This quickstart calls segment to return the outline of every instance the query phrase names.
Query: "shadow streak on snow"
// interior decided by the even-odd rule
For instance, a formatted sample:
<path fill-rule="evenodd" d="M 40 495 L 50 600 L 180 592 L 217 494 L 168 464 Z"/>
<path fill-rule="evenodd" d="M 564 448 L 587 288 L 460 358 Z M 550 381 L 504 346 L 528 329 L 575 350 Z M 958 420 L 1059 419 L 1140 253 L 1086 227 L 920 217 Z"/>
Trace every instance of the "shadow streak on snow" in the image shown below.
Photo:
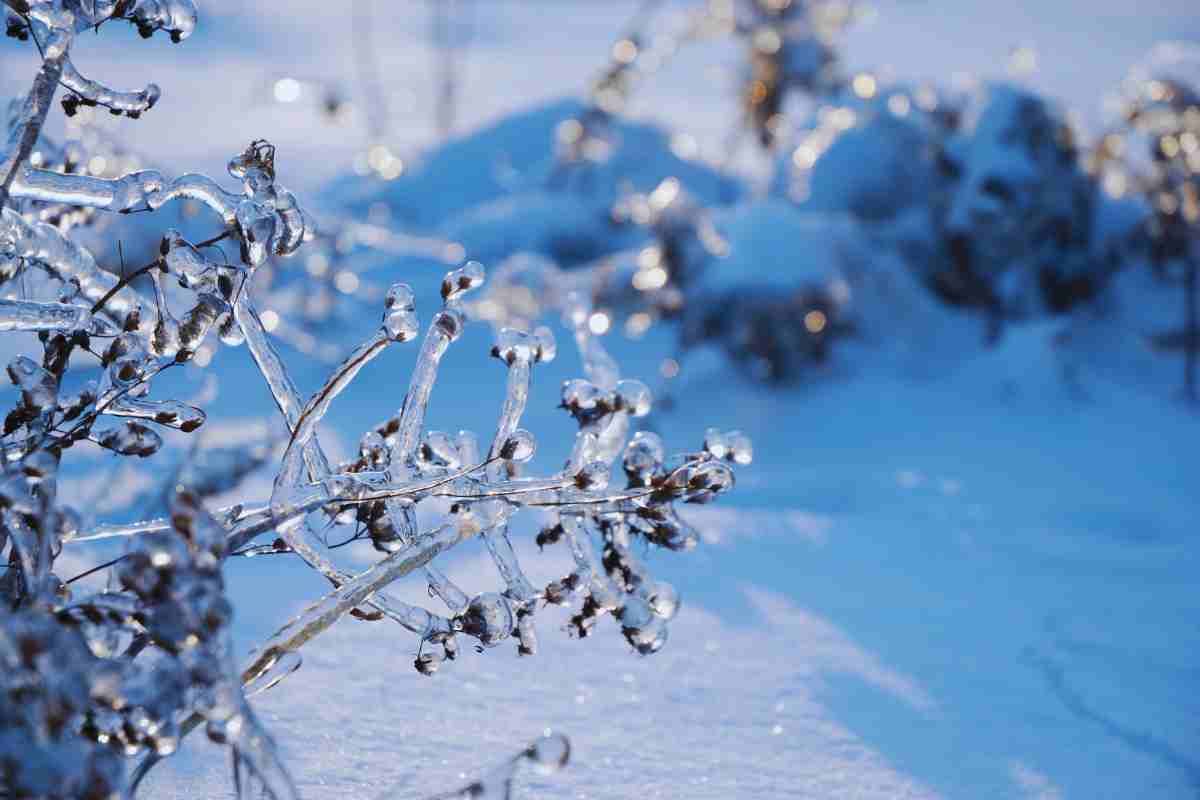
<path fill-rule="evenodd" d="M 1068 683 L 1065 670 L 1048 656 L 1038 654 L 1034 649 L 1027 649 L 1023 657 L 1024 661 L 1042 676 L 1053 693 L 1062 703 L 1066 709 L 1078 718 L 1096 724 L 1106 733 L 1131 749 L 1140 752 L 1184 773 L 1192 786 L 1200 793 L 1200 761 L 1190 759 L 1166 742 L 1147 731 L 1139 731 L 1126 726 L 1089 706 L 1083 696 Z"/>

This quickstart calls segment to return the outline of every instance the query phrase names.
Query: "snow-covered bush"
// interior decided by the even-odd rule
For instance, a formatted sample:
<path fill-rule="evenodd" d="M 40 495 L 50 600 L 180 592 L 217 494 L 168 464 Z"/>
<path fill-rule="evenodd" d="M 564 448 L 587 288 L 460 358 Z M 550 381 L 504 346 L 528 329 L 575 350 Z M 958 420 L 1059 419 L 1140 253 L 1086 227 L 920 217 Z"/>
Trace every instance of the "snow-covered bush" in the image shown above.
<path fill-rule="evenodd" d="M 246 698 L 277 683 L 299 665 L 298 649 L 346 615 L 393 621 L 416 635 L 422 647 L 413 666 L 426 675 L 457 655 L 460 636 L 486 649 L 513 640 L 522 656 L 536 652 L 535 616 L 546 603 L 577 606 L 567 630 L 582 638 L 607 615 L 638 654 L 660 650 L 679 602 L 673 587 L 654 578 L 636 552 L 638 541 L 674 551 L 694 547 L 699 536 L 675 511 L 677 502 L 707 503 L 734 486 L 732 466 L 750 461 L 750 444 L 741 434 L 708 430 L 702 448 L 669 458 L 659 437 L 633 428 L 652 406 L 646 385 L 623 376 L 591 331 L 589 298 L 571 294 L 562 304 L 587 376 L 564 383 L 561 404 L 579 426 L 565 467 L 545 477 L 520 474 L 536 447 L 533 435 L 520 427 L 535 366 L 556 356 L 551 331 L 500 328 L 490 354 L 506 366 L 506 391 L 495 431 L 482 448 L 474 433 L 426 431 L 425 417 L 440 361 L 467 323 L 463 298 L 485 282 L 477 262 L 449 271 L 397 414 L 364 433 L 357 459 L 332 464 L 316 435 L 323 416 L 369 361 L 421 334 L 412 289 L 398 282 L 385 291 L 379 329 L 350 353 L 312 398 L 302 398 L 256 307 L 257 280 L 271 259 L 292 255 L 315 233 L 295 197 L 275 181 L 275 147 L 256 140 L 227 164 L 235 191 L 198 173 L 169 178 L 154 169 L 109 176 L 91 174 L 40 135 L 57 87 L 65 86 L 64 111 L 99 105 L 132 118 L 152 109 L 159 89 L 119 92 L 78 74 L 69 57 L 77 34 L 125 19 L 147 37 L 160 30 L 182 42 L 197 23 L 191 1 L 5 0 L 9 34 L 39 49 L 42 64 L 28 97 L 13 106 L 0 173 L 0 277 L 17 296 L 0 299 L 0 329 L 39 335 L 40 356 L 16 356 L 7 367 L 17 395 L 3 431 L 4 472 L 0 495 L 0 548 L 9 565 L 0 581 L 0 783 L 14 797 L 129 797 L 149 770 L 197 726 L 231 750 L 239 796 L 294 797 L 297 789 Z M 157 375 L 194 359 L 214 332 L 226 346 L 246 345 L 291 432 L 267 502 L 209 509 L 205 498 L 237 488 L 264 458 L 256 444 L 188 460 L 167 484 L 167 518 L 83 528 L 80 515 L 58 497 L 60 465 L 69 450 L 89 442 L 124 457 L 151 458 L 163 447 L 162 427 L 191 433 L 207 422 L 204 410 L 174 399 L 148 399 Z M 223 566 L 233 556 L 294 553 L 334 587 L 262 644 L 244 666 L 235 663 Z M 213 236 L 193 244 L 178 230 L 166 230 L 150 263 L 117 279 L 75 240 L 104 212 L 151 214 L 182 200 L 207 209 Z M 575 570 L 542 588 L 531 585 L 510 544 L 510 527 L 522 510 L 551 515 L 537 543 L 562 543 L 573 555 Z M 438 555 L 476 536 L 484 540 L 501 578 L 496 590 L 467 594 L 433 564 Z M 513 765 L 526 761 L 551 769 L 568 758 L 565 739 L 546 736 L 502 769 L 452 796 L 507 796 Z M 383 555 L 357 575 L 335 564 L 326 533 L 346 525 Z M 125 555 L 70 577 L 60 574 L 63 550 L 114 537 L 129 541 Z M 416 571 L 447 608 L 443 614 L 405 603 L 387 594 L 387 584 Z M 76 580 L 111 566 L 107 588 L 77 593 Z M 98 375 L 69 394 L 80 372 Z M 619 460 L 625 486 L 609 485 Z M 150 298 L 136 287 L 149 281 Z"/>

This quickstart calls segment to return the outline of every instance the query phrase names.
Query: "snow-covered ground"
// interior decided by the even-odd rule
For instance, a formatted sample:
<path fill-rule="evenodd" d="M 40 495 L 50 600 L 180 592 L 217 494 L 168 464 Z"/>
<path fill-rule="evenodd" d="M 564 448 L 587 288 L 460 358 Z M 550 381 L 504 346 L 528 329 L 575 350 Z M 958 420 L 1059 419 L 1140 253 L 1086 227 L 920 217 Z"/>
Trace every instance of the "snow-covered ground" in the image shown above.
<path fill-rule="evenodd" d="M 1093 325 L 1065 340 L 1056 324 L 1012 328 L 992 350 L 965 339 L 939 343 L 936 368 L 915 370 L 912 358 L 864 353 L 801 387 L 769 391 L 744 381 L 713 353 L 690 358 L 666 390 L 676 402 L 652 421 L 674 448 L 695 447 L 706 426 L 741 427 L 756 441 L 756 461 L 722 503 L 690 513 L 707 540 L 691 554 L 652 553 L 651 568 L 680 587 L 685 604 L 663 653 L 635 657 L 609 624 L 588 641 L 573 641 L 542 618 L 542 654 L 519 660 L 510 648 L 466 653 L 431 680 L 412 671 L 415 640 L 392 626 L 349 619 L 305 648 L 302 669 L 255 702 L 283 747 L 306 797 L 423 797 L 509 756 L 548 726 L 568 733 L 575 747 L 572 767 L 552 778 L 526 776 L 519 797 L 971 797 L 1066 798 L 1191 797 L 1200 792 L 1200 591 L 1200 544 L 1194 532 L 1200 420 L 1157 375 L 1175 368 L 1139 369 Z M 119 84 L 155 79 L 165 89 L 161 105 L 137 123 L 121 122 L 136 147 L 175 170 L 219 171 L 227 155 L 260 135 L 279 145 L 282 181 L 311 193 L 348 164 L 360 142 L 302 109 L 265 108 L 253 101 L 261 82 L 288 72 L 350 80 L 353 60 L 342 5 L 303 0 L 287 7 L 209 1 L 196 39 L 172 49 L 159 41 L 122 53 L 102 37 L 80 65 Z M 1042 56 L 1034 83 L 1098 119 L 1099 98 L 1158 37 L 1200 37 L 1200 21 L 1185 1 L 1135 11 L 1126 3 L 972 4 L 947 11 L 931 3 L 882 2 L 874 25 L 849 37 L 848 60 L 855 67 L 890 65 L 898 76 L 944 75 L 946 68 L 1001 75 L 1010 46 L 1033 42 Z M 596 67 L 634 2 L 474 2 L 477 28 L 464 83 L 463 127 L 578 89 Z M 717 47 L 686 55 L 634 105 L 716 148 L 728 130 L 730 92 L 710 70 L 731 62 L 732 50 Z M 327 587 L 295 561 L 274 557 L 235 561 L 228 569 L 244 652 Z M 377 32 L 383 69 L 414 77 L 395 82 L 395 142 L 414 150 L 431 137 L 422 88 L 429 69 L 422 4 L 404 2 L 382 12 Z M 502 367 L 479 371 L 490 339 L 479 325 L 449 352 L 434 398 L 429 427 L 488 429 L 502 394 Z M 330 413 L 327 436 L 348 451 L 362 426 L 395 411 L 415 349 L 395 349 L 367 371 Z M 182 754 L 152 772 L 146 797 L 227 797 L 229 765 L 216 749 L 194 737 Z M 559 461 L 571 425 L 555 405 L 558 380 L 579 373 L 569 351 L 539 374 L 525 426 L 537 433 L 546 465 Z M 267 416 L 274 410 L 244 351 L 228 350 L 212 364 L 225 381 L 211 418 Z M 662 358 L 675 354 L 669 332 L 657 330 L 637 345 L 610 339 L 625 373 L 655 381 Z M 470 545 L 448 558 L 447 571 L 466 589 L 492 588 L 495 579 L 481 546 Z M 562 547 L 539 554 L 524 529 L 517 549 L 538 583 L 564 574 Z M 0 48 L 0 90 L 21 85 L 29 58 Z M 301 388 L 316 389 L 325 369 L 290 354 Z M 415 580 L 397 590 L 415 601 L 428 602 Z M 949 319 L 943 337 L 962 329 Z"/>

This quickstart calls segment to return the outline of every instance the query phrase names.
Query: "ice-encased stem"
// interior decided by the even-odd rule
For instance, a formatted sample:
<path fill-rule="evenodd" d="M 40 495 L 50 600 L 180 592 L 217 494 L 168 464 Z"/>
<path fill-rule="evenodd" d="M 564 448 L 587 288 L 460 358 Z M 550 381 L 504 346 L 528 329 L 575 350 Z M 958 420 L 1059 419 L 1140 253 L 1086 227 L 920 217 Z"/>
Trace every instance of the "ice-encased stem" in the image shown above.
<path fill-rule="evenodd" d="M 361 344 L 352 352 L 308 402 L 295 421 L 291 440 L 285 453 L 275 483 L 276 491 L 299 482 L 301 476 L 302 460 L 301 456 L 315 439 L 316 427 L 326 414 L 332 402 L 349 384 L 366 365 L 386 348 L 390 341 L 382 329 Z"/>
<path fill-rule="evenodd" d="M 573 331 L 575 342 L 581 358 L 585 374 L 589 380 L 601 389 L 611 390 L 616 387 L 620 374 L 618 365 L 596 336 L 592 334 L 588 324 L 592 308 L 590 302 L 577 292 L 571 294 L 566 303 L 565 319 Z"/>
<path fill-rule="evenodd" d="M 501 451 L 514 433 L 527 404 L 533 365 L 528 357 L 516 357 L 508 366 L 505 397 L 489 456 L 490 463 L 485 472 L 490 482 L 498 481 L 503 475 L 506 465 L 500 458 Z M 482 533 L 490 554 L 513 599 L 523 603 L 532 600 L 537 593 L 523 572 L 509 539 L 507 523 Z"/>
<path fill-rule="evenodd" d="M 233 306 L 235 318 L 245 337 L 246 344 L 253 358 L 290 430 L 294 433 L 299 422 L 303 408 L 303 402 L 300 393 L 271 341 L 253 304 L 247 287 L 243 286 Z M 305 463 L 311 480 L 319 480 L 330 474 L 329 463 L 315 436 L 305 443 L 303 451 Z"/>
<path fill-rule="evenodd" d="M 279 630 L 260 648 L 257 656 L 242 673 L 244 683 L 251 679 L 284 653 L 294 651 L 327 629 L 352 609 L 363 604 L 376 592 L 392 582 L 427 564 L 436 556 L 461 541 L 464 536 L 456 526 L 444 525 L 421 537 L 415 544 L 388 556 L 367 570 L 352 578 L 309 607 Z M 345 574 L 335 571 L 336 579 Z"/>
<path fill-rule="evenodd" d="M 621 593 L 601 567 L 594 550 L 590 536 L 579 517 L 571 514 L 561 514 L 559 521 L 565 533 L 570 550 L 580 572 L 587 578 L 594 600 L 600 607 L 608 609 L 616 608 Z"/>
<path fill-rule="evenodd" d="M 0 299 L 0 332 L 21 331 L 81 331 L 94 336 L 116 336 L 120 330 L 102 318 L 93 316 L 87 308 L 70 304 L 8 299 Z"/>
<path fill-rule="evenodd" d="M 0 209 L 0 250 L 38 266 L 62 283 L 78 285 L 81 297 L 94 304 L 107 296 L 118 284 L 117 278 L 99 268 L 93 257 L 88 251 L 66 237 L 54 226 L 40 222 L 28 222 L 13 209 Z M 141 305 L 139 295 L 127 287 L 121 287 L 108 300 L 105 307 L 110 316 L 119 318 Z"/>
<path fill-rule="evenodd" d="M 419 441 L 429 400 L 441 360 L 453 339 L 450 330 L 461 328 L 462 322 L 461 313 L 454 309 L 447 308 L 440 310 L 431 323 L 422 344 L 399 415 L 399 421 L 394 444 L 391 449 L 391 463 L 397 467 L 403 467 L 411 459 Z M 460 318 L 443 322 L 443 315 L 454 315 Z"/>
<path fill-rule="evenodd" d="M 470 602 L 467 595 L 443 573 L 431 564 L 425 567 L 425 573 L 430 590 L 440 598 L 443 602 L 454 614 L 458 614 L 465 610 Z"/>
<path fill-rule="evenodd" d="M 52 33 L 53 40 L 47 48 L 43 61 L 33 85 L 22 106 L 19 122 L 13 129 L 0 164 L 0 212 L 6 207 L 11 189 L 24 167 L 38 140 L 68 57 L 70 36 L 62 37 Z"/>
<path fill-rule="evenodd" d="M 61 80 L 63 86 L 81 97 L 120 112 L 139 114 L 149 110 L 157 101 L 160 91 L 156 84 L 148 84 L 145 88 L 135 91 L 120 91 L 112 89 L 84 76 L 69 61 L 64 64 Z"/>

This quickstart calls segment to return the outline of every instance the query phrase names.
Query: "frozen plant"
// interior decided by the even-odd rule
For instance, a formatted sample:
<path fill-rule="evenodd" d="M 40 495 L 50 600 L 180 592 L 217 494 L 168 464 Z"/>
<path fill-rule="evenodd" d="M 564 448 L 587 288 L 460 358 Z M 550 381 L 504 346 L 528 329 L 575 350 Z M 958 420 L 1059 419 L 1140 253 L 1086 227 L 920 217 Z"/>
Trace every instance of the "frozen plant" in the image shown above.
<path fill-rule="evenodd" d="M 1101 138 L 1090 165 L 1113 195 L 1120 196 L 1131 190 L 1144 196 L 1148 210 L 1140 234 L 1157 278 L 1165 283 L 1179 285 L 1183 302 L 1182 327 L 1154 335 L 1153 344 L 1162 349 L 1184 351 L 1184 391 L 1189 400 L 1197 399 L 1197 364 L 1200 359 L 1200 325 L 1198 273 L 1200 269 L 1200 51 L 1179 42 L 1156 47 L 1147 64 L 1133 72 L 1127 80 L 1121 110 L 1122 125 Z"/>
<path fill-rule="evenodd" d="M 851 21 L 855 12 L 853 4 L 823 0 L 710 0 L 710 12 L 734 34 L 744 39 L 748 50 L 748 65 L 742 80 L 741 97 L 745 127 L 752 131 L 763 149 L 771 149 L 776 143 L 784 123 L 785 100 L 790 92 L 797 92 L 809 97 L 820 98 L 837 90 L 844 83 L 835 48 L 837 37 Z"/>
<path fill-rule="evenodd" d="M 568 764 L 570 756 L 570 743 L 566 736 L 548 731 L 522 751 L 503 764 L 457 790 L 432 797 L 427 800 L 509 800 L 512 796 L 512 784 L 519 767 L 528 762 L 539 774 L 550 775 Z"/>
<path fill-rule="evenodd" d="M 738 433 L 707 432 L 703 449 L 668 459 L 659 437 L 632 428 L 650 410 L 650 393 L 642 383 L 625 378 L 590 332 L 588 299 L 572 296 L 563 304 L 587 376 L 564 384 L 560 402 L 580 426 L 564 468 L 542 478 L 521 476 L 521 465 L 534 455 L 534 436 L 520 427 L 536 365 L 554 358 L 556 347 L 549 330 L 500 329 L 491 354 L 505 366 L 507 393 L 485 450 L 473 434 L 427 431 L 423 423 L 441 360 L 466 325 L 462 298 L 484 283 L 483 269 L 472 262 L 445 275 L 441 306 L 423 333 L 417 362 L 397 414 L 364 434 L 358 459 L 332 465 L 315 434 L 330 405 L 370 360 L 421 334 L 412 291 L 402 283 L 386 290 L 380 328 L 347 357 L 311 399 L 300 396 L 256 306 L 257 278 L 272 257 L 291 255 L 312 233 L 305 214 L 275 179 L 275 149 L 257 140 L 228 162 L 235 192 L 203 174 L 170 179 L 151 169 L 109 177 L 69 170 L 66 160 L 32 159 L 58 82 L 68 86 L 67 113 L 95 103 L 134 117 L 151 107 L 158 89 L 125 94 L 75 76 L 66 54 L 76 32 L 128 18 L 145 34 L 161 28 L 182 40 L 195 24 L 195 8 L 187 2 L 84 3 L 7 1 L 13 34 L 42 48 L 43 62 L 33 90 L 16 115 L 3 159 L 5 198 L 21 202 L 0 217 L 0 252 L 8 279 L 37 269 L 56 299 L 6 298 L 0 305 L 0 329 L 41 333 L 42 359 L 18 357 L 7 368 L 19 396 L 4 425 L 0 542 L 10 562 L 1 581 L 0 777 L 11 796 L 130 797 L 151 768 L 196 727 L 230 748 L 238 797 L 294 798 L 297 790 L 246 698 L 274 685 L 299 665 L 299 648 L 347 614 L 396 622 L 419 637 L 415 669 L 428 675 L 457 654 L 459 637 L 475 640 L 480 651 L 511 640 L 523 656 L 536 652 L 535 616 L 547 604 L 575 605 L 568 632 L 583 637 L 609 616 L 635 652 L 649 654 L 662 647 L 679 602 L 673 587 L 654 578 L 634 552 L 638 541 L 678 551 L 694 546 L 699 537 L 676 511 L 676 502 L 707 502 L 734 486 L 731 464 L 750 461 L 750 443 Z M 146 399 L 157 374 L 193 359 L 214 329 L 226 345 L 246 344 L 291 434 L 268 499 L 210 511 L 202 500 L 251 467 L 257 456 L 242 450 L 184 463 L 167 492 L 167 518 L 82 530 L 78 515 L 57 500 L 58 466 L 66 450 L 87 441 L 124 456 L 149 457 L 163 445 L 157 426 L 192 432 L 206 421 L 203 410 L 179 401 Z M 222 565 L 230 557 L 293 552 L 334 587 L 264 643 L 244 666 L 234 664 Z M 152 262 L 119 279 L 99 269 L 89 251 L 40 216 L 48 208 L 130 213 L 155 211 L 176 200 L 193 200 L 218 223 L 214 236 L 197 244 L 168 229 Z M 559 541 L 570 550 L 576 569 L 543 588 L 530 583 L 511 546 L 512 526 L 525 509 L 553 516 L 537 538 L 542 547 Z M 500 587 L 470 595 L 445 577 L 434 560 L 451 547 L 481 537 L 499 572 Z M 64 581 L 54 570 L 62 547 L 115 538 L 129 541 L 125 556 Z M 327 533 L 349 525 L 383 556 L 357 575 L 335 564 Z M 388 594 L 388 584 L 415 571 L 447 608 L 441 613 L 402 602 Z M 61 387 L 72 354 L 90 353 L 100 360 L 99 379 L 68 397 Z M 517 758 L 551 767 L 566 761 L 566 741 L 547 737 Z M 465 788 L 465 796 L 507 795 L 506 771 Z M 74 595 L 76 579 L 114 565 L 105 590 Z M 173 313 L 168 294 L 188 297 L 182 318 Z M 624 489 L 609 485 L 618 460 L 626 479 Z M 134 283 L 143 276 L 154 296 L 148 303 Z M 218 245 L 224 241 L 237 248 L 234 261 Z M 99 423 L 115 416 L 118 426 L 100 430 Z"/>
<path fill-rule="evenodd" d="M 81 105 L 100 105 L 134 118 L 150 108 L 159 95 L 156 87 L 120 93 L 79 75 L 68 55 L 76 33 L 115 19 L 129 19 L 145 36 L 164 29 L 178 42 L 193 30 L 196 14 L 190 2 L 83 3 L 7 1 L 8 33 L 19 39 L 31 39 L 44 57 L 36 81 L 12 121 L 3 160 L 0 207 L 16 198 L 23 209 L 0 208 L 0 252 L 7 280 L 36 268 L 59 287 L 54 303 L 22 298 L 0 300 L 3 330 L 39 332 L 44 349 L 40 361 L 18 355 L 6 370 L 19 395 L 4 425 L 1 547 L 8 550 L 8 567 L 0 583 L 4 612 L 0 619 L 0 711 L 4 732 L 0 769 L 6 794 L 33 797 L 128 797 L 124 760 L 147 753 L 166 754 L 176 747 L 182 715 L 195 712 L 209 724 L 210 736 L 227 741 L 277 798 L 295 794 L 242 695 L 229 646 L 230 607 L 224 597 L 220 568 L 226 545 L 225 530 L 186 491 L 173 497 L 169 530 L 141 538 L 118 568 L 119 587 L 79 598 L 53 570 L 64 543 L 79 533 L 79 515 L 57 501 L 58 468 L 66 451 L 85 440 L 124 456 L 150 457 L 163 443 L 156 426 L 193 431 L 206 421 L 202 410 L 178 401 L 145 399 L 155 375 L 188 360 L 221 313 L 228 313 L 233 268 L 196 272 L 194 260 L 180 257 L 170 236 L 150 271 L 155 279 L 157 319 L 142 321 L 140 294 L 98 268 L 91 254 L 63 234 L 76 222 L 71 208 L 122 211 L 154 209 L 177 197 L 194 196 L 220 207 L 242 243 L 248 264 L 275 223 L 244 212 L 239 223 L 237 198 L 197 175 L 166 182 L 157 172 L 139 172 L 112 178 L 69 171 L 67 159 L 33 159 L 51 99 L 60 83 L 70 91 L 62 106 L 70 114 Z M 197 296 L 182 325 L 171 319 L 163 301 L 160 273 L 171 274 Z M 101 375 L 72 396 L 63 392 L 63 377 L 76 351 L 99 358 Z M 288 220 L 298 245 L 303 220 L 272 201 Z M 120 420 L 114 428 L 98 429 L 100 419 Z M 99 354 L 91 346 L 107 339 Z"/>

